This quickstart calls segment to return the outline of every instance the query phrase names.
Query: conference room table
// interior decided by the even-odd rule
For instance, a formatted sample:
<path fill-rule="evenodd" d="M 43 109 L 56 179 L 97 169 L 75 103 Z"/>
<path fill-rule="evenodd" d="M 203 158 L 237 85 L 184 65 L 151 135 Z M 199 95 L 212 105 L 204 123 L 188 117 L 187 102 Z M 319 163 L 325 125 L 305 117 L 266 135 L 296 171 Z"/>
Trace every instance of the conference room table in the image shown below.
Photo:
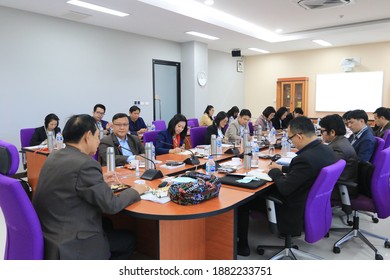
<path fill-rule="evenodd" d="M 137 237 L 137 252 L 143 257 L 150 259 L 174 260 L 178 259 L 191 260 L 206 260 L 211 259 L 232 260 L 237 258 L 236 243 L 237 207 L 251 199 L 254 194 L 266 188 L 269 184 L 264 185 L 256 189 L 247 189 L 223 184 L 220 190 L 219 196 L 195 205 L 182 206 L 171 201 L 163 204 L 146 200 L 142 200 L 127 207 L 118 214 L 110 216 L 116 229 L 127 229 L 133 231 Z M 177 175 L 192 170 L 204 172 L 203 167 L 207 160 L 201 157 L 199 166 L 186 165 L 174 168 L 163 168 L 162 166 L 167 160 L 182 161 L 190 156 L 186 154 L 167 154 L 156 157 L 161 163 L 156 167 L 163 172 L 164 177 Z M 39 176 L 39 172 L 45 160 L 50 153 L 46 151 L 25 149 L 27 158 L 29 183 L 35 183 L 34 190 Z M 141 179 L 135 176 L 135 171 L 124 167 L 116 167 L 116 173 L 121 182 L 130 185 L 134 185 L 134 181 Z M 234 154 L 223 154 L 213 157 L 216 162 L 226 161 L 232 158 Z M 146 181 L 146 185 L 156 190 L 163 179 L 156 179 L 151 181 Z M 268 165 L 269 160 L 260 160 L 259 167 Z M 140 168 L 140 172 L 142 176 L 144 169 Z"/>

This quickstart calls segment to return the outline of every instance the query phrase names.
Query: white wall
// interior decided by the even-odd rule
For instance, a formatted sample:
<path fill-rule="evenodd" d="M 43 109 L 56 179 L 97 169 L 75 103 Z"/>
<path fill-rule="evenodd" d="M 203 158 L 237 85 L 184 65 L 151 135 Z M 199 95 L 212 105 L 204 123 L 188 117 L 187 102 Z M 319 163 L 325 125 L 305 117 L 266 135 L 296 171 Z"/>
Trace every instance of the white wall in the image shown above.
<path fill-rule="evenodd" d="M 180 61 L 180 44 L 121 32 L 6 8 L 0 8 L 0 92 L 0 121 L 1 133 L 0 138 L 20 146 L 19 133 L 20 128 L 41 126 L 46 115 L 54 111 L 60 118 L 60 127 L 63 128 L 67 118 L 73 114 L 84 113 L 92 113 L 93 106 L 97 103 L 104 103 L 108 109 L 105 118 L 110 120 L 113 114 L 120 112 L 127 113 L 134 100 L 148 101 L 150 106 L 141 106 L 142 114 L 146 122 L 151 122 L 153 114 L 152 105 L 152 59 Z"/>

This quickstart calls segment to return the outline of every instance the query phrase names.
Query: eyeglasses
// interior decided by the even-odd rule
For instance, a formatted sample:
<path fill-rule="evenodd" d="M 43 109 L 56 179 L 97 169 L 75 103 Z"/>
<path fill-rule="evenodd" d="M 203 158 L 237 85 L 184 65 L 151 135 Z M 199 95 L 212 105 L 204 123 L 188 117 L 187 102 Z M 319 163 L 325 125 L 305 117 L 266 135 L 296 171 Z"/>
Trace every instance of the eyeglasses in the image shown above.
<path fill-rule="evenodd" d="M 292 144 L 292 138 L 293 138 L 298 134 L 293 134 L 292 136 L 287 139 L 287 142 L 290 144 Z"/>
<path fill-rule="evenodd" d="M 320 129 L 321 136 L 324 132 L 326 132 L 326 129 Z"/>
<path fill-rule="evenodd" d="M 112 124 L 118 127 L 125 127 L 129 126 L 129 123 L 114 123 Z"/>
<path fill-rule="evenodd" d="M 95 112 L 96 114 L 104 116 L 102 115 L 106 115 L 105 114 L 104 112 Z"/>

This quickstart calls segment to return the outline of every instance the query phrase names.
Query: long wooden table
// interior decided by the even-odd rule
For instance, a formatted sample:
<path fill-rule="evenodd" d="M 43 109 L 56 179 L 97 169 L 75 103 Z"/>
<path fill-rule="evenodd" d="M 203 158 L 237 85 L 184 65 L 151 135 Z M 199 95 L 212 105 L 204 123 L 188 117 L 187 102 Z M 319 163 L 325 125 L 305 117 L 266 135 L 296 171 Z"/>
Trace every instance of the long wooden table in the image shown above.
<path fill-rule="evenodd" d="M 122 212 L 112 217 L 115 227 L 130 229 L 136 233 L 138 241 L 138 252 L 153 259 L 198 259 L 202 260 L 213 259 L 236 259 L 236 210 L 239 205 L 251 199 L 254 193 L 265 187 L 261 187 L 257 190 L 251 190 L 230 186 L 223 185 L 220 192 L 219 197 L 203 202 L 197 205 L 187 206 L 179 205 L 171 201 L 165 204 L 142 200 L 129 206 Z M 35 189 L 41 167 L 49 154 L 48 152 L 25 149 L 27 157 L 29 184 Z M 116 169 L 118 176 L 122 182 L 132 185 L 136 179 L 134 171 L 123 167 Z M 165 169 L 157 165 L 165 176 L 172 176 L 189 170 L 193 170 L 200 167 L 188 165 L 179 168 Z M 166 160 L 182 161 L 190 155 L 168 154 L 156 157 L 164 164 Z M 213 157 L 216 162 L 227 160 L 235 156 L 230 154 Z M 161 183 L 161 178 L 151 181 L 145 181 L 150 187 L 155 188 Z M 200 158 L 200 166 L 205 163 L 206 159 Z M 144 169 L 140 169 L 141 175 Z"/>

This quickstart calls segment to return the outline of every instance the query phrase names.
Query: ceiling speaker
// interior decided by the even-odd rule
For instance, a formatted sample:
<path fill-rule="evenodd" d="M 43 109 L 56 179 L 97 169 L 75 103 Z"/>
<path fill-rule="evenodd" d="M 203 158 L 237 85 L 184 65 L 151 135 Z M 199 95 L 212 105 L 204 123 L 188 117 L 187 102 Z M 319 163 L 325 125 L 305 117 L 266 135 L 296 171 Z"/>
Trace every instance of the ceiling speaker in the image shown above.
<path fill-rule="evenodd" d="M 241 57 L 241 50 L 232 50 L 232 57 Z"/>

